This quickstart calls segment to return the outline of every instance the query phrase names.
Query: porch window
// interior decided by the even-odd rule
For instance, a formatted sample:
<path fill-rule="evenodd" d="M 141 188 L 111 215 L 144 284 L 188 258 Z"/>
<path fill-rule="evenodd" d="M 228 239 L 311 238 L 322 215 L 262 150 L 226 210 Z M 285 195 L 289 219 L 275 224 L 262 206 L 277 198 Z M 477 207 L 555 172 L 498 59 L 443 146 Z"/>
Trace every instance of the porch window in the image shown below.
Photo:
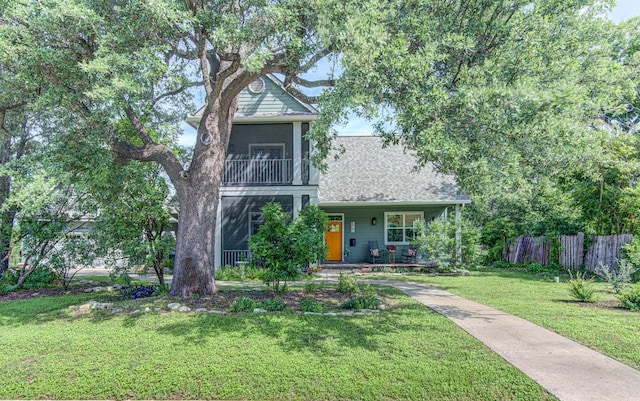
<path fill-rule="evenodd" d="M 249 236 L 256 234 L 257 234 L 259 228 L 264 222 L 261 212 L 250 212 L 249 221 Z"/>
<path fill-rule="evenodd" d="M 411 211 L 407 212 L 385 212 L 385 245 L 409 245 L 410 241 L 414 238 L 417 232 L 417 228 L 418 222 L 423 220 L 424 216 L 424 212 Z"/>

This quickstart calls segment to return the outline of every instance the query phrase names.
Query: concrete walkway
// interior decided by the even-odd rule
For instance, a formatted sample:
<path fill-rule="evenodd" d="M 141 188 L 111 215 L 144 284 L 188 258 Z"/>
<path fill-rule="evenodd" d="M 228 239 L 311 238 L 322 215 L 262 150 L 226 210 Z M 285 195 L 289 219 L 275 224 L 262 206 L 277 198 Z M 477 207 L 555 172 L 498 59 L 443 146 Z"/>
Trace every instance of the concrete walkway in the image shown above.
<path fill-rule="evenodd" d="M 525 320 L 427 285 L 402 282 L 379 281 L 374 283 L 391 285 L 451 320 L 473 336 L 480 340 L 514 366 L 541 385 L 548 391 L 563 401 L 596 401 L 619 400 L 629 401 L 640 400 L 640 372 L 602 354 Z"/>

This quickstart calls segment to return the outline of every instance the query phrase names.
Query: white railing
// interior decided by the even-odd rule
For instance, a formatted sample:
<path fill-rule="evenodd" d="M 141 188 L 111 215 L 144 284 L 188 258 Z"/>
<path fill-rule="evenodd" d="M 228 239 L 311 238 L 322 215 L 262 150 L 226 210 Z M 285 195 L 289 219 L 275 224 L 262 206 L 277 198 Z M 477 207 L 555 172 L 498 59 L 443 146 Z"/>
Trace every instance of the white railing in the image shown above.
<path fill-rule="evenodd" d="M 270 159 L 264 160 L 252 159 L 250 160 L 227 160 L 225 164 L 224 181 L 225 184 L 278 184 L 280 185 L 292 183 L 292 159 Z"/>
<path fill-rule="evenodd" d="M 236 267 L 238 262 L 246 261 L 250 261 L 250 250 L 224 250 L 222 256 L 222 266 L 229 266 Z"/>

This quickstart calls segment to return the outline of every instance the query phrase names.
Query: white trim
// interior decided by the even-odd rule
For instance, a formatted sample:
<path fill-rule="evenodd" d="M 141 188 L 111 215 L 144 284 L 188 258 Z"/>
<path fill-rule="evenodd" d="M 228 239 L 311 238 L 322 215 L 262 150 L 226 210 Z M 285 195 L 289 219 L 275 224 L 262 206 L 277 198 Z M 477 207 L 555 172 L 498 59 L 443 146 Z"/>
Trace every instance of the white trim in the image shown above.
<path fill-rule="evenodd" d="M 254 124 L 265 123 L 280 123 L 303 122 L 311 122 L 317 120 L 317 115 L 313 114 L 265 114 L 243 115 L 238 115 L 234 116 L 233 123 L 250 123 Z M 196 114 L 186 118 L 186 122 L 197 130 L 202 117 L 203 116 Z"/>
<path fill-rule="evenodd" d="M 299 214 L 302 209 L 302 196 L 293 196 L 293 218 L 294 220 L 298 218 Z"/>
<path fill-rule="evenodd" d="M 310 198 L 310 204 L 317 204 L 318 188 L 313 186 L 278 186 L 256 187 L 234 187 L 229 186 L 225 187 L 220 187 L 221 196 L 279 196 L 283 195 L 288 196 L 297 196 L 308 195 Z M 311 203 L 312 199 L 315 199 L 316 203 Z"/>
<path fill-rule="evenodd" d="M 249 146 L 249 156 L 252 160 L 253 156 L 252 147 L 262 147 L 260 146 L 267 147 L 281 147 L 282 149 L 282 153 L 281 157 L 275 159 L 286 159 L 286 148 L 285 143 L 249 143 L 248 148 Z M 266 159 L 264 160 L 268 160 L 270 159 Z"/>
<path fill-rule="evenodd" d="M 344 213 L 327 213 L 327 216 L 340 216 L 341 218 L 342 227 L 341 236 L 341 249 L 340 262 L 343 262 L 344 260 L 345 242 L 344 244 L 345 226 Z M 323 241 L 326 241 L 326 239 L 325 235 L 323 235 Z M 332 222 L 330 220 L 326 222 L 328 223 Z"/>
<path fill-rule="evenodd" d="M 418 206 L 422 205 L 433 206 L 453 206 L 457 204 L 470 204 L 472 200 L 431 200 L 409 201 L 352 201 L 354 202 L 346 201 L 323 201 L 320 199 L 319 203 L 320 207 L 351 207 L 374 206 Z"/>
<path fill-rule="evenodd" d="M 292 184 L 297 186 L 302 185 L 302 122 L 293 122 L 293 149 L 292 153 L 293 165 L 293 177 Z"/>
<path fill-rule="evenodd" d="M 420 215 L 420 220 L 424 220 L 424 211 L 414 210 L 416 211 L 390 211 L 384 212 L 384 245 L 410 245 L 410 241 L 406 241 L 406 230 L 407 227 L 406 222 L 406 214 L 415 214 Z M 387 215 L 403 215 L 402 229 L 403 231 L 403 238 L 405 241 L 388 241 Z"/>
<path fill-rule="evenodd" d="M 309 165 L 308 170 L 309 168 L 309 174 L 308 181 L 309 185 L 319 185 L 320 179 L 320 170 L 310 161 L 315 153 L 315 145 L 316 145 L 315 141 L 310 139 L 309 142 Z"/>
<path fill-rule="evenodd" d="M 222 223 L 223 219 L 222 217 L 223 209 L 222 196 L 220 193 L 218 200 L 218 204 L 216 216 L 215 242 L 214 251 L 214 268 L 221 267 L 222 263 Z"/>

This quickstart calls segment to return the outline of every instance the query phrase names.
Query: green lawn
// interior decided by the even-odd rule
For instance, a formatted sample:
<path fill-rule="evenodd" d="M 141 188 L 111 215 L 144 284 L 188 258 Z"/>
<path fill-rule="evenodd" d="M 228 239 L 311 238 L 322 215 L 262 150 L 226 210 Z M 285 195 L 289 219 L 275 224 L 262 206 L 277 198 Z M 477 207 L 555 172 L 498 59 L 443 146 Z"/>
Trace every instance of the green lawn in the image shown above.
<path fill-rule="evenodd" d="M 640 313 L 616 308 L 614 303 L 607 308 L 595 306 L 616 299 L 605 283 L 595 283 L 597 290 L 594 304 L 575 303 L 569 294 L 566 278 L 559 284 L 549 279 L 542 278 L 530 273 L 496 269 L 472 271 L 470 276 L 431 276 L 419 275 L 387 276 L 386 279 L 399 279 L 430 284 L 470 299 L 518 316 L 554 331 L 617 359 L 635 368 L 640 369 L 640 336 L 638 332 L 640 325 Z"/>
<path fill-rule="evenodd" d="M 441 400 L 527 400 L 554 399 L 547 392 L 449 321 L 394 290 L 387 290 L 392 300 L 390 308 L 378 314 L 349 317 L 303 316 L 294 314 L 236 315 L 219 316 L 209 314 L 149 313 L 138 315 L 112 315 L 105 312 L 73 317 L 67 307 L 92 299 L 103 300 L 93 295 L 67 296 L 0 302 L 0 399 L 146 399 L 176 399 L 345 400 L 418 399 Z"/>

